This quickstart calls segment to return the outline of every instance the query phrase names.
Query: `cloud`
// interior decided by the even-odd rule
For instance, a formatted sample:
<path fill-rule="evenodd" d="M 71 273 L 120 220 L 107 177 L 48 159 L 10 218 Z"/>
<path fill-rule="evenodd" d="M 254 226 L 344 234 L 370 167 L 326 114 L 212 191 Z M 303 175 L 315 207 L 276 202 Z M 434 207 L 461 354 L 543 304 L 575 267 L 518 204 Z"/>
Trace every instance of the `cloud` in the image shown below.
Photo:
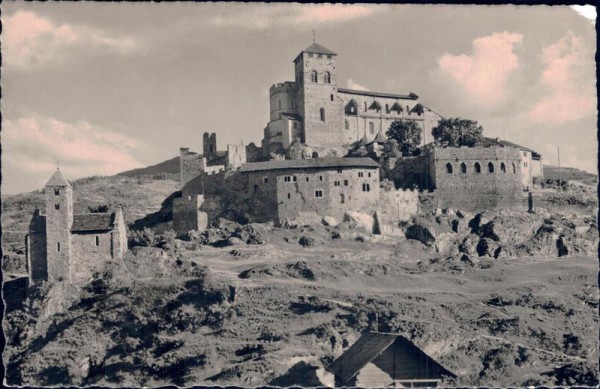
<path fill-rule="evenodd" d="M 474 39 L 472 55 L 454 55 L 446 53 L 438 60 L 439 71 L 444 75 L 452 79 L 465 94 L 472 104 L 489 108 L 505 101 L 509 95 L 508 84 L 509 77 L 520 67 L 517 55 L 513 51 L 515 46 L 521 44 L 523 38 L 521 34 L 504 32 Z"/>
<path fill-rule="evenodd" d="M 347 88 L 356 90 L 365 91 L 369 91 L 369 89 L 362 85 L 355 82 L 354 82 L 352 78 L 351 78 L 347 80 Z"/>
<path fill-rule="evenodd" d="M 570 6 L 573 10 L 593 23 L 595 23 L 597 16 L 597 11 L 595 6 L 591 5 L 573 5 L 571 6 Z"/>
<path fill-rule="evenodd" d="M 3 34 L 2 38 L 3 58 L 7 66 L 23 70 L 53 64 L 61 64 L 68 60 L 68 51 L 78 47 L 103 49 L 119 53 L 127 53 L 137 49 L 139 45 L 138 41 L 131 37 L 113 35 L 101 30 L 94 29 L 86 26 L 65 24 L 57 25 L 47 18 L 41 17 L 32 12 L 20 10 L 3 20 Z"/>
<path fill-rule="evenodd" d="M 98 175 L 112 175 L 129 169 L 142 167 L 141 163 L 134 158 L 130 153 L 146 146 L 142 143 L 125 135 L 103 127 L 90 124 L 84 121 L 71 124 L 47 117 L 32 116 L 15 120 L 5 120 L 3 124 L 2 138 L 3 152 L 2 158 L 3 166 L 4 184 L 13 185 L 15 180 L 25 180 L 34 176 L 38 183 L 46 180 L 54 170 L 58 161 L 69 179 L 85 176 Z"/>
<path fill-rule="evenodd" d="M 530 121 L 538 123 L 551 123 L 558 124 L 581 119 L 596 114 L 596 97 L 594 77 L 594 67 L 593 56 L 586 55 L 581 38 L 570 32 L 555 43 L 544 48 L 542 58 L 545 68 L 538 82 L 539 87 L 545 92 L 539 100 L 534 103 L 527 113 L 527 117 Z"/>
<path fill-rule="evenodd" d="M 381 7 L 369 5 L 360 5 L 356 4 L 350 5 L 335 4 L 305 5 L 298 5 L 291 7 L 288 5 L 269 5 L 263 4 L 256 8 L 229 15 L 222 15 L 211 18 L 210 22 L 213 26 L 224 27 L 240 27 L 258 30 L 263 30 L 271 27 L 280 26 L 292 27 L 301 29 L 305 29 L 309 28 L 315 24 L 328 23 L 338 23 L 363 18 L 374 14 L 382 9 Z"/>

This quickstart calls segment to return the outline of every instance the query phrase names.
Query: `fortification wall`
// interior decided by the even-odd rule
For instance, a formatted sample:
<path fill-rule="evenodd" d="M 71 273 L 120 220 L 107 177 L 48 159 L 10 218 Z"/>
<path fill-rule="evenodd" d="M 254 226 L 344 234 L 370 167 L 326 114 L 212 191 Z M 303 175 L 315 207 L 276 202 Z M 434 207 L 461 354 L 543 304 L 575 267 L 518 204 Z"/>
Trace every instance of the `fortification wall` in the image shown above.
<path fill-rule="evenodd" d="M 28 270 L 31 281 L 38 281 L 47 280 L 48 276 L 46 246 L 46 235 L 45 231 L 40 231 L 36 232 L 30 232 L 26 237 L 27 262 Z"/>
<path fill-rule="evenodd" d="M 449 207 L 474 211 L 503 207 L 513 206 L 520 203 L 522 195 L 522 175 L 520 167 L 520 152 L 517 148 L 505 147 L 493 147 L 487 148 L 479 147 L 463 148 L 434 148 L 436 171 L 435 177 L 436 199 L 439 208 L 445 208 Z"/>
<path fill-rule="evenodd" d="M 344 168 L 339 170 L 335 169 L 317 169 L 308 171 L 296 170 L 288 170 L 278 171 L 276 179 L 277 185 L 278 219 L 295 220 L 300 214 L 312 212 L 322 216 L 327 215 L 341 219 L 346 212 L 357 211 L 371 213 L 376 210 L 379 198 L 379 174 L 378 169 L 357 168 Z M 317 197 L 317 191 L 321 191 L 321 197 Z M 368 186 L 363 188 L 363 184 Z"/>
<path fill-rule="evenodd" d="M 185 185 L 190 181 L 199 175 L 204 169 L 206 163 L 202 159 L 197 153 L 189 152 L 189 149 L 185 148 L 180 148 L 180 184 L 182 188 Z"/>
<path fill-rule="evenodd" d="M 389 224 L 394 224 L 400 221 L 404 221 L 408 220 L 419 212 L 419 190 L 391 190 L 389 191 L 381 189 L 380 194 L 380 198 L 378 210 L 378 215 L 383 222 Z"/>
<path fill-rule="evenodd" d="M 96 269 L 104 262 L 111 259 L 112 235 L 110 232 L 89 232 L 83 233 L 72 234 L 71 243 L 71 281 L 75 283 L 81 283 L 86 282 Z M 97 245 L 96 238 L 98 239 Z"/>
<path fill-rule="evenodd" d="M 227 149 L 227 163 L 226 165 L 228 169 L 235 169 L 239 168 L 242 164 L 246 163 L 246 147 L 243 145 L 236 145 L 228 144 Z"/>
<path fill-rule="evenodd" d="M 204 202 L 204 198 L 200 195 L 196 195 L 173 199 L 173 206 L 172 210 L 173 220 L 173 229 L 178 235 L 187 233 L 188 231 L 195 230 L 202 231 L 208 227 L 208 216 L 205 212 L 201 212 L 200 208 Z"/>

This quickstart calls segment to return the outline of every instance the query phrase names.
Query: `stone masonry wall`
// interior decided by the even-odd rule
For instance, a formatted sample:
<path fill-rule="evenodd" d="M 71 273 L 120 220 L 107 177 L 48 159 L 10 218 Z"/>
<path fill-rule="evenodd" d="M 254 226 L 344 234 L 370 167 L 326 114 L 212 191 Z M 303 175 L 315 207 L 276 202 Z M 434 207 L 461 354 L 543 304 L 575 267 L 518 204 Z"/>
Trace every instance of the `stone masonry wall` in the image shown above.
<path fill-rule="evenodd" d="M 294 220 L 300 213 L 313 212 L 321 216 L 329 215 L 341 219 L 347 211 L 360 211 L 366 213 L 372 213 L 376 210 L 379 198 L 379 171 L 375 168 L 344 168 L 339 170 L 335 168 L 331 169 L 311 169 L 306 171 L 290 170 L 277 171 L 277 187 L 278 219 Z M 322 197 L 316 197 L 316 190 L 322 191 Z M 368 185 L 368 189 L 363 190 L 363 184 Z M 292 177 L 286 183 L 285 176 Z"/>
<path fill-rule="evenodd" d="M 517 148 L 505 147 L 495 147 L 485 148 L 481 147 L 443 148 L 434 149 L 435 161 L 435 187 L 436 199 L 439 208 L 451 207 L 461 209 L 476 211 L 514 205 L 521 201 L 522 193 L 522 179 L 520 165 L 520 152 Z M 491 162 L 494 172 L 488 172 L 488 166 Z M 476 172 L 475 166 L 477 162 L 480 167 L 480 173 Z M 451 166 L 452 172 L 448 173 L 447 166 Z M 463 163 L 466 168 L 466 172 L 462 172 Z"/>
<path fill-rule="evenodd" d="M 203 231 L 208 225 L 208 218 L 206 213 L 199 210 L 204 201 L 203 195 L 196 195 L 194 196 L 189 196 L 173 199 L 173 206 L 172 210 L 173 216 L 173 229 L 178 235 L 187 233 L 188 231 L 193 230 Z"/>
<path fill-rule="evenodd" d="M 180 148 L 180 183 L 181 187 L 182 187 L 191 180 L 198 176 L 204 169 L 204 165 L 202 160 L 197 153 L 189 152 L 189 148 Z"/>
<path fill-rule="evenodd" d="M 71 281 L 75 283 L 80 283 L 85 282 L 102 263 L 111 259 L 112 243 L 112 236 L 111 232 L 88 232 L 82 233 L 72 234 L 71 244 L 72 242 L 71 251 L 72 258 L 71 269 Z M 96 244 L 96 237 L 98 240 L 98 244 Z"/>
<path fill-rule="evenodd" d="M 28 264 L 27 264 L 31 281 L 36 281 L 47 280 L 48 276 L 46 246 L 46 235 L 45 231 L 40 231 L 38 232 L 30 232 L 26 237 L 27 260 Z"/>
<path fill-rule="evenodd" d="M 299 113 L 298 108 L 296 83 L 290 81 L 273 85 L 270 89 L 270 120 L 274 121 L 280 118 L 281 113 Z"/>
<path fill-rule="evenodd" d="M 380 195 L 380 200 L 378 210 L 378 214 L 382 221 L 389 224 L 394 224 L 400 221 L 404 221 L 408 220 L 419 212 L 419 190 L 381 190 Z"/>
<path fill-rule="evenodd" d="M 66 279 L 70 278 L 71 238 L 70 230 L 73 222 L 73 209 L 72 188 L 69 186 L 62 186 L 58 187 L 45 187 L 46 207 L 46 222 L 47 262 L 48 276 L 50 280 Z M 58 194 L 54 191 L 58 189 Z"/>
<path fill-rule="evenodd" d="M 301 112 L 304 121 L 303 125 L 304 135 L 303 143 L 312 146 L 338 146 L 343 136 L 343 101 L 337 95 L 336 63 L 334 55 L 329 59 L 324 54 L 320 59 L 316 53 L 311 58 L 307 52 L 303 53 L 300 61 L 301 69 L 296 70 L 302 72 L 302 80 L 300 87 Z M 316 71 L 318 79 L 316 83 L 311 81 L 311 71 Z M 325 83 L 325 71 L 330 73 L 330 83 Z M 321 120 L 320 108 L 325 110 L 325 120 Z"/>
<path fill-rule="evenodd" d="M 242 164 L 246 163 L 246 147 L 243 145 L 236 145 L 229 144 L 227 147 L 227 169 L 235 169 L 239 168 Z"/>

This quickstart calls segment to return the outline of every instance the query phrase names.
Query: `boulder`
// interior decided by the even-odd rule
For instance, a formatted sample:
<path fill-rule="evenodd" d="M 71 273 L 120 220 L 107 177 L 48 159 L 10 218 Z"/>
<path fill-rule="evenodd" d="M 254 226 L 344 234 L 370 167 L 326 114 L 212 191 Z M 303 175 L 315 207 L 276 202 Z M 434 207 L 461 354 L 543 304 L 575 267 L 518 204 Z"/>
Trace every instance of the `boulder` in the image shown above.
<path fill-rule="evenodd" d="M 481 237 L 485 237 L 504 244 L 518 244 L 527 241 L 532 238 L 542 224 L 542 221 L 528 214 L 520 214 L 515 215 L 508 215 L 496 216 L 490 221 L 484 224 L 480 224 L 478 232 Z"/>
<path fill-rule="evenodd" d="M 451 233 L 440 233 L 442 234 L 438 234 L 435 238 L 435 248 L 437 252 L 445 252 L 449 250 L 454 244 L 455 240 L 455 234 Z"/>
<path fill-rule="evenodd" d="M 338 225 L 339 223 L 339 222 L 336 218 L 329 216 L 324 216 L 322 220 L 322 224 L 326 226 L 329 226 L 334 227 Z"/>
<path fill-rule="evenodd" d="M 304 247 L 308 247 L 313 246 L 315 245 L 315 241 L 313 238 L 305 236 L 301 236 L 299 239 L 298 243 Z"/>
<path fill-rule="evenodd" d="M 436 241 L 435 230 L 428 226 L 420 224 L 412 224 L 406 229 L 405 234 L 407 239 L 417 240 L 421 242 L 426 245 L 430 246 L 434 245 Z"/>
<path fill-rule="evenodd" d="M 374 218 L 367 214 L 355 211 L 345 213 L 344 217 L 344 221 L 350 222 L 356 226 L 356 228 L 363 229 L 372 234 L 374 227 Z"/>
<path fill-rule="evenodd" d="M 472 256 L 477 254 L 477 246 L 479 239 L 480 238 L 476 235 L 472 234 L 464 238 L 462 242 L 460 243 L 459 247 L 459 251 L 462 253 L 468 254 L 468 255 Z"/>
<path fill-rule="evenodd" d="M 499 247 L 498 242 L 497 244 L 494 240 L 487 238 L 482 238 L 477 245 L 477 252 L 480 257 L 484 256 L 491 257 L 495 257 L 496 251 Z"/>
<path fill-rule="evenodd" d="M 453 232 L 460 234 L 464 233 L 469 231 L 468 219 L 462 218 L 457 218 L 453 220 L 452 219 L 451 225 Z"/>

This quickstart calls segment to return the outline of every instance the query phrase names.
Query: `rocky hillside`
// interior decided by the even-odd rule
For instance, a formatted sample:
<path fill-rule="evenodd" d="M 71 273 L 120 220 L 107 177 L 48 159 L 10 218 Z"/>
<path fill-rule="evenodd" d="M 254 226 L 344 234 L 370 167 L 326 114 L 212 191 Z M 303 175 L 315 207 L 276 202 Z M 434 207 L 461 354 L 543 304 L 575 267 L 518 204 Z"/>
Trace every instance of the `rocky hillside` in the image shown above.
<path fill-rule="evenodd" d="M 459 377 L 448 386 L 593 386 L 598 384 L 598 301 L 597 268 L 598 223 L 593 213 L 598 201 L 589 193 L 559 193 L 546 190 L 536 194 L 536 213 L 510 209 L 474 215 L 451 209 L 420 215 L 407 222 L 382 227 L 382 235 L 373 235 L 373 220 L 367 215 L 349 215 L 346 221 L 329 219 L 310 225 L 276 227 L 271 224 L 239 225 L 223 219 L 203 233 L 191 233 L 177 240 L 169 228 L 169 196 L 178 189 L 178 182 L 168 179 L 118 176 L 90 178 L 74 182 L 76 210 L 121 205 L 130 226 L 130 249 L 123 261 L 110 261 L 100 264 L 95 275 L 82 288 L 62 283 L 36 285 L 21 308 L 8 312 L 3 323 L 8 343 L 4 356 L 9 385 L 37 386 L 58 385 L 140 386 L 241 385 L 317 385 L 333 383 L 325 368 L 367 329 L 402 333 Z M 13 273 L 23 272 L 22 240 L 9 244 L 5 238 L 25 228 L 33 208 L 43 202 L 40 192 L 6 199 L 3 203 L 3 269 Z"/>
<path fill-rule="evenodd" d="M 598 384 L 598 301 L 596 248 L 598 234 L 596 221 L 583 218 L 575 225 L 555 215 L 533 215 L 502 212 L 471 215 L 446 211 L 433 218 L 422 217 L 385 231 L 386 235 L 371 235 L 367 221 L 350 219 L 334 226 L 319 225 L 278 228 L 268 224 L 238 225 L 222 219 L 219 226 L 175 240 L 173 234 L 156 234 L 147 229 L 132 236 L 134 245 L 123 261 L 105 262 L 83 288 L 60 284 L 36 286 L 22 309 L 10 312 L 6 318 L 8 383 L 16 385 L 59 385 L 64 384 L 109 386 L 206 385 L 306 385 L 333 382 L 325 368 L 367 329 L 402 333 L 459 377 L 446 385 L 490 386 L 593 385 Z M 568 251 L 556 244 L 562 238 Z"/>

